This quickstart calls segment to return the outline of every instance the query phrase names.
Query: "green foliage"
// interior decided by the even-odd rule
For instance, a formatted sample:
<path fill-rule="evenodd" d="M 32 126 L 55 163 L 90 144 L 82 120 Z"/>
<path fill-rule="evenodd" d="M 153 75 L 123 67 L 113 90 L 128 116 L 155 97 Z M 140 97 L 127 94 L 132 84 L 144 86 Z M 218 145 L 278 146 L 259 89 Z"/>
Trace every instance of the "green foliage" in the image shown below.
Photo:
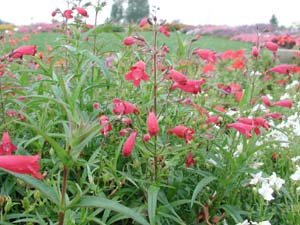
<path fill-rule="evenodd" d="M 273 14 L 270 20 L 270 24 L 275 27 L 278 27 L 278 20 L 275 14 Z"/>
<path fill-rule="evenodd" d="M 120 0 L 114 0 L 113 4 L 112 5 L 110 18 L 112 22 L 119 23 L 121 22 L 124 17 L 124 11 L 122 3 L 124 1 Z"/>

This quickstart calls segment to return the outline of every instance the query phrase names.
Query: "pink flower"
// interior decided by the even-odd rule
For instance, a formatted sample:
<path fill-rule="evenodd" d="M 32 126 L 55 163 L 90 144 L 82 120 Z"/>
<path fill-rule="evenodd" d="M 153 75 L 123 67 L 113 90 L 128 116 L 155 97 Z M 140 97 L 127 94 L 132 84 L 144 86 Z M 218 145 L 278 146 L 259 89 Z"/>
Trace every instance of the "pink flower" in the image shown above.
<path fill-rule="evenodd" d="M 130 69 L 131 71 L 125 75 L 125 79 L 128 80 L 132 80 L 134 85 L 136 87 L 140 85 L 141 80 L 148 81 L 149 79 L 149 75 L 145 72 L 146 64 L 142 61 L 138 61 L 137 63 L 133 65 Z"/>
<path fill-rule="evenodd" d="M 139 26 L 142 27 L 143 27 L 148 24 L 148 18 L 143 18 L 140 22 Z"/>
<path fill-rule="evenodd" d="M 162 26 L 159 28 L 159 32 L 160 32 L 167 37 L 170 37 L 170 32 L 169 34 L 168 27 L 166 26 Z"/>
<path fill-rule="evenodd" d="M 265 106 L 270 107 L 271 105 L 271 103 L 267 96 L 262 96 L 261 98 L 263 102 L 265 105 Z"/>
<path fill-rule="evenodd" d="M 87 13 L 86 9 L 79 7 L 76 8 L 76 9 L 79 14 L 84 17 L 89 17 L 88 13 Z"/>
<path fill-rule="evenodd" d="M 253 46 L 252 49 L 252 56 L 256 58 L 259 56 L 259 51 L 257 47 L 255 46 Z"/>
<path fill-rule="evenodd" d="M 187 82 L 187 77 L 183 74 L 173 69 L 168 72 L 169 76 L 173 81 L 179 83 L 177 84 L 185 85 Z"/>
<path fill-rule="evenodd" d="M 147 122 L 147 127 L 148 133 L 152 136 L 157 136 L 157 135 L 159 131 L 159 127 L 158 122 L 156 116 L 154 112 L 149 112 Z"/>
<path fill-rule="evenodd" d="M 144 135 L 143 140 L 145 142 L 149 142 L 151 138 L 150 134 L 148 133 Z"/>
<path fill-rule="evenodd" d="M 250 125 L 257 127 L 260 126 L 267 130 L 271 127 L 270 126 L 265 119 L 261 117 L 251 118 L 246 118 L 242 117 L 237 120 L 238 122 Z"/>
<path fill-rule="evenodd" d="M 54 10 L 51 14 L 52 17 L 55 17 L 57 13 L 57 10 Z"/>
<path fill-rule="evenodd" d="M 188 143 L 193 139 L 193 135 L 195 132 L 193 129 L 186 127 L 182 125 L 178 125 L 180 126 L 177 126 L 173 128 L 168 131 L 168 134 L 175 134 L 177 137 L 184 138 L 187 144 Z"/>
<path fill-rule="evenodd" d="M 121 129 L 119 132 L 120 137 L 121 136 L 125 136 L 129 131 L 126 129 Z"/>
<path fill-rule="evenodd" d="M 122 155 L 126 157 L 130 156 L 134 148 L 136 138 L 137 134 L 137 132 L 135 131 L 133 131 L 125 142 L 122 149 Z"/>
<path fill-rule="evenodd" d="M 113 100 L 114 106 L 113 113 L 115 114 L 124 115 L 132 113 L 138 114 L 139 112 L 139 111 L 132 103 L 118 99 L 119 98 L 117 98 Z"/>
<path fill-rule="evenodd" d="M 193 158 L 192 151 L 190 151 L 186 159 L 185 164 L 186 162 L 186 167 L 189 168 L 192 164 L 195 165 L 196 163 L 196 162 Z"/>
<path fill-rule="evenodd" d="M 209 63 L 215 64 L 217 60 L 216 55 L 216 53 L 210 50 L 206 49 L 197 49 L 196 51 L 195 49 L 193 53 L 196 54 L 202 59 Z"/>
<path fill-rule="evenodd" d="M 4 132 L 2 138 L 2 144 L 0 146 L 0 155 L 11 155 L 12 153 L 12 151 L 16 151 L 17 149 L 18 148 L 14 145 L 12 143 L 8 132 Z"/>
<path fill-rule="evenodd" d="M 273 52 L 276 52 L 278 49 L 278 45 L 275 43 L 271 41 L 269 41 L 265 43 L 265 47 L 269 50 Z"/>
<path fill-rule="evenodd" d="M 252 127 L 254 126 L 243 123 L 237 122 L 235 123 L 227 124 L 226 128 L 233 128 L 239 132 L 240 133 L 244 135 L 248 139 L 252 137 L 251 130 L 254 128 Z"/>
<path fill-rule="evenodd" d="M 205 73 L 213 72 L 215 70 L 215 66 L 213 64 L 209 63 L 207 64 L 202 68 L 202 72 Z"/>
<path fill-rule="evenodd" d="M 63 13 L 63 16 L 67 19 L 72 19 L 73 17 L 72 13 L 74 12 L 70 9 L 67 9 L 69 10 L 65 10 Z"/>
<path fill-rule="evenodd" d="M 29 55 L 34 56 L 36 54 L 37 50 L 36 51 L 37 46 L 35 45 L 31 46 L 23 46 L 16 49 L 11 53 L 11 57 L 14 58 L 21 58 L 25 55 Z"/>
<path fill-rule="evenodd" d="M 129 36 L 127 37 L 123 40 L 123 44 L 126 46 L 130 46 L 134 44 L 135 42 L 135 38 L 131 37 L 133 36 Z"/>
<path fill-rule="evenodd" d="M 279 113 L 268 113 L 264 116 L 269 117 L 273 119 L 282 119 L 283 117 L 283 115 Z"/>
<path fill-rule="evenodd" d="M 124 116 L 121 120 L 126 126 L 130 126 L 128 125 L 132 124 L 132 120 L 129 118 L 124 118 Z"/>
<path fill-rule="evenodd" d="M 275 102 L 271 105 L 274 106 L 278 106 L 282 107 L 291 108 L 293 105 L 293 101 L 291 100 L 282 100 Z"/>
<path fill-rule="evenodd" d="M 100 103 L 98 102 L 94 102 L 93 104 L 93 108 L 96 110 L 97 109 L 99 109 L 100 105 Z"/>
<path fill-rule="evenodd" d="M 219 123 L 219 120 L 220 116 L 218 115 L 216 116 L 209 116 L 205 123 L 207 124 L 211 124 L 212 123 L 216 125 L 220 124 Z"/>
<path fill-rule="evenodd" d="M 202 80 L 187 80 L 187 83 L 184 85 L 182 85 L 178 83 L 174 83 L 171 87 L 170 89 L 173 90 L 177 88 L 185 92 L 194 94 L 198 94 L 201 90 L 201 86 L 206 83 L 206 80 L 204 79 L 200 79 Z"/>
<path fill-rule="evenodd" d="M 40 166 L 38 162 L 40 159 L 40 155 L 29 156 L 13 155 L 6 155 L 4 156 L 0 156 L 0 168 L 16 173 L 23 174 L 28 174 L 38 179 L 42 179 L 44 177 L 40 172 L 39 174 Z"/>
<path fill-rule="evenodd" d="M 280 64 L 282 65 L 278 65 L 269 69 L 269 70 L 267 71 L 272 72 L 285 75 L 289 75 L 291 72 L 292 74 L 295 66 L 294 65 L 284 64 Z"/>
<path fill-rule="evenodd" d="M 108 133 L 112 130 L 112 128 L 109 122 L 109 118 L 107 116 L 103 115 L 99 118 L 99 122 L 102 127 L 100 131 L 101 134 L 106 137 L 107 135 L 108 137 Z"/>

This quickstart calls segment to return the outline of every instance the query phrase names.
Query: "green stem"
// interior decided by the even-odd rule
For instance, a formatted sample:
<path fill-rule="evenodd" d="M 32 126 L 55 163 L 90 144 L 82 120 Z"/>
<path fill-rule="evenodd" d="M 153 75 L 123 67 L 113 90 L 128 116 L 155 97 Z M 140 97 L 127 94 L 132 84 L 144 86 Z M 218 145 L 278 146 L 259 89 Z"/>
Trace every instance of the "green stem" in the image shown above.
<path fill-rule="evenodd" d="M 5 107 L 3 93 L 2 91 L 3 87 L 2 82 L 2 78 L 0 78 L 0 99 L 1 103 L 2 119 L 4 125 L 6 123 L 5 116 Z"/>
<path fill-rule="evenodd" d="M 155 23 L 154 28 L 154 34 L 153 53 L 153 73 L 154 77 L 153 92 L 153 109 L 156 116 L 157 110 L 157 71 L 157 32 L 157 26 Z M 155 135 L 154 140 L 154 181 L 157 181 L 157 168 L 157 138 Z"/>
<path fill-rule="evenodd" d="M 68 168 L 65 166 L 64 165 L 63 176 L 63 182 L 61 192 L 61 201 L 60 205 L 61 209 L 58 215 L 58 219 L 59 221 L 58 225 L 62 225 L 64 224 L 65 208 L 65 198 L 67 187 Z"/>

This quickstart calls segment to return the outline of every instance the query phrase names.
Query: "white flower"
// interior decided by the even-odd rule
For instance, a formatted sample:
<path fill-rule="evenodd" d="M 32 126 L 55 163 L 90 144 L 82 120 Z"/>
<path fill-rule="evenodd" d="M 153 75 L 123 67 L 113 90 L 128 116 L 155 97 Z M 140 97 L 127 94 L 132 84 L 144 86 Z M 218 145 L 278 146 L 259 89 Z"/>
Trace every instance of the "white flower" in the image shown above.
<path fill-rule="evenodd" d="M 287 93 L 286 93 L 280 97 L 280 100 L 283 100 L 290 99 L 290 95 Z"/>
<path fill-rule="evenodd" d="M 256 169 L 257 169 L 263 165 L 265 164 L 261 162 L 254 162 L 251 166 L 251 168 Z"/>
<path fill-rule="evenodd" d="M 251 225 L 270 225 L 272 224 L 268 221 L 263 221 L 258 223 L 256 222 L 252 222 L 251 220 Z"/>
<path fill-rule="evenodd" d="M 295 181 L 299 181 L 300 179 L 300 168 L 298 165 L 296 166 L 297 168 L 294 174 L 291 175 L 290 178 Z"/>
<path fill-rule="evenodd" d="M 296 156 L 296 157 L 291 158 L 292 162 L 298 162 L 296 161 L 300 160 L 300 156 Z"/>
<path fill-rule="evenodd" d="M 263 182 L 262 185 L 262 187 L 258 189 L 259 194 L 267 201 L 270 201 L 274 199 L 274 197 L 272 195 L 274 191 L 267 182 Z"/>
<path fill-rule="evenodd" d="M 278 178 L 275 172 L 273 172 L 271 176 L 267 178 L 270 186 L 274 187 L 277 191 L 279 191 L 284 183 L 285 183 L 285 181 L 279 177 Z"/>
<path fill-rule="evenodd" d="M 255 174 L 251 174 L 251 177 L 252 175 L 253 179 L 251 179 L 249 184 L 253 185 L 257 185 L 255 184 L 265 181 L 265 178 L 262 177 L 262 171 L 259 172 Z"/>
<path fill-rule="evenodd" d="M 249 220 L 246 220 L 242 222 L 235 225 L 249 225 L 251 224 L 247 221 Z"/>

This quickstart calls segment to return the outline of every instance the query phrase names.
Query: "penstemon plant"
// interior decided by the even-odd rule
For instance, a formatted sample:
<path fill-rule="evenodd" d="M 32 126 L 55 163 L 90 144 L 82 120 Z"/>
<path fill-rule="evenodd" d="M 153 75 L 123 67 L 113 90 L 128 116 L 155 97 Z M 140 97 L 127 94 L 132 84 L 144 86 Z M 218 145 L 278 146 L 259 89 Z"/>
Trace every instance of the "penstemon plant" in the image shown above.
<path fill-rule="evenodd" d="M 0 216 L 1 224 L 139 224 L 148 225 L 171 224 L 298 224 L 299 192 L 297 184 L 300 180 L 297 151 L 299 123 L 297 106 L 299 83 L 294 75 L 299 74 L 300 66 L 289 64 L 278 64 L 276 53 L 278 46 L 272 42 L 260 43 L 258 31 L 258 40 L 252 51 L 230 50 L 219 52 L 201 47 L 201 36 L 197 35 L 184 42 L 181 33 L 169 31 L 169 24 L 157 17 L 158 8 L 154 8 L 150 17 L 141 20 L 136 32 L 130 27 L 125 38 L 113 32 L 114 28 L 112 24 L 97 25 L 97 19 L 106 2 L 97 1 L 95 5 L 81 1 L 68 1 L 68 9 L 55 9 L 51 15 L 62 20 L 54 34 L 58 36 L 56 44 L 42 49 L 38 44 L 14 46 L 18 39 L 7 33 L 2 38 L 0 73 L 1 86 L 0 95 L 2 141 L 0 147 Z M 92 26 L 85 23 L 90 8 L 94 8 L 96 17 Z M 118 48 L 109 49 L 113 35 L 118 41 Z M 176 50 L 167 45 L 170 39 L 176 41 Z M 5 46 L 8 39 L 13 47 Z M 101 37 L 110 34 L 108 41 Z M 145 28 L 150 32 L 138 32 Z M 278 215 L 277 211 L 282 211 L 284 215 Z"/>

